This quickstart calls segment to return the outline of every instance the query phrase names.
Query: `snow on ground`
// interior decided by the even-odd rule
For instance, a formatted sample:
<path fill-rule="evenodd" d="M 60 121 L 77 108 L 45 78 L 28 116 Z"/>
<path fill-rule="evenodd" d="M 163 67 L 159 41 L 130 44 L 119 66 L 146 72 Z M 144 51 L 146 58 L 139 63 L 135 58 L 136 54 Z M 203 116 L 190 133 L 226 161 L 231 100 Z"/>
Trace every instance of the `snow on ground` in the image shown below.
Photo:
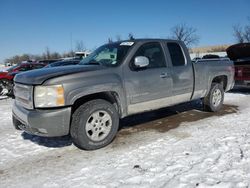
<path fill-rule="evenodd" d="M 76 148 L 72 143 L 69 137 L 55 138 L 44 138 L 30 135 L 13 129 L 11 121 L 11 99 L 0 99 L 0 187 L 98 187 L 213 187 L 237 187 L 241 188 L 250 186 L 250 124 L 249 120 L 250 114 L 250 94 L 246 92 L 242 93 L 226 93 L 224 108 L 218 113 L 208 113 L 200 111 L 200 105 L 198 101 L 128 118 L 122 121 L 123 128 L 119 132 L 114 142 L 107 147 L 96 151 L 83 151 Z"/>

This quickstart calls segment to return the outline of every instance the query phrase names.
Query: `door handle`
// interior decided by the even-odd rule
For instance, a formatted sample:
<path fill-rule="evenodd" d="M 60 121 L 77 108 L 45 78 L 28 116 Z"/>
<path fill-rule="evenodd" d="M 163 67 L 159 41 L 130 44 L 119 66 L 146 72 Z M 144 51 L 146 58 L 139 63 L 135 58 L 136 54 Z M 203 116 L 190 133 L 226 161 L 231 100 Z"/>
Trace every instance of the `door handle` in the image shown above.
<path fill-rule="evenodd" d="M 161 73 L 160 76 L 160 78 L 164 78 L 168 77 L 168 73 Z"/>

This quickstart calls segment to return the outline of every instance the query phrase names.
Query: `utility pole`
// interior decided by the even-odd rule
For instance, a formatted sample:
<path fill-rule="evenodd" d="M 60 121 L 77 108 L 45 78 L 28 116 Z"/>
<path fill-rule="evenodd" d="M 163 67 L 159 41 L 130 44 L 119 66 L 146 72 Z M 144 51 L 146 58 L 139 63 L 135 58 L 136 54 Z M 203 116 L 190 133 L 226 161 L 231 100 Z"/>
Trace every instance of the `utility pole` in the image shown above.
<path fill-rule="evenodd" d="M 70 42 L 71 48 L 71 52 L 73 52 L 72 43 L 72 32 L 70 32 Z"/>

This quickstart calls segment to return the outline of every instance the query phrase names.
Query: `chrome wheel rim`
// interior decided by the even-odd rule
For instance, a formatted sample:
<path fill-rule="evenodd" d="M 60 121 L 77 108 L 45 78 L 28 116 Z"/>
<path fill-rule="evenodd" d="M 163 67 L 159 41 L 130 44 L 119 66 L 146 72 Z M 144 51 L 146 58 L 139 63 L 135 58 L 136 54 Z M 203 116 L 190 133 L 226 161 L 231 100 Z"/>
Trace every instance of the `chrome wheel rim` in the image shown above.
<path fill-rule="evenodd" d="M 112 123 L 112 119 L 110 115 L 105 111 L 100 110 L 91 114 L 86 123 L 85 130 L 88 137 L 90 139 L 93 141 L 100 141 L 106 138 L 110 132 L 111 131 Z"/>
<path fill-rule="evenodd" d="M 8 94 L 9 91 L 8 90 L 3 83 L 0 82 L 0 95 L 4 95 Z"/>
<path fill-rule="evenodd" d="M 217 107 L 217 105 L 218 107 L 221 102 L 222 98 L 222 94 L 220 90 L 219 89 L 215 89 L 212 95 L 213 97 L 212 98 L 212 102 L 213 106 Z"/>

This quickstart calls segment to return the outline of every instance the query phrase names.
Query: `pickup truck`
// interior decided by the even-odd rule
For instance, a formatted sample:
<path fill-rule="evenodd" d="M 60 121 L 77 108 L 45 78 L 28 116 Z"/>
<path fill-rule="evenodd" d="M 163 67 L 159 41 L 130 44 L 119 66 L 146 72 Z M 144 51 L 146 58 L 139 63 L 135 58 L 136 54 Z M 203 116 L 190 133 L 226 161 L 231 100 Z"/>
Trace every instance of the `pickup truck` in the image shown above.
<path fill-rule="evenodd" d="M 235 88 L 250 88 L 250 43 L 238 43 L 240 44 L 235 44 L 227 48 L 227 54 L 229 58 L 233 61 L 234 61 L 235 69 Z"/>
<path fill-rule="evenodd" d="M 224 96 L 224 92 L 229 90 L 233 87 L 234 79 L 234 70 L 233 63 L 229 60 L 202 60 L 192 63 L 187 49 L 183 42 L 174 40 L 156 39 L 138 39 L 112 43 L 101 46 L 87 57 L 81 61 L 79 65 L 42 69 L 16 75 L 14 88 L 15 100 L 13 104 L 13 122 L 15 127 L 31 134 L 48 137 L 70 135 L 75 145 L 81 149 L 90 150 L 101 148 L 109 144 L 114 139 L 119 127 L 119 120 L 127 116 L 161 108 L 198 99 L 203 99 L 204 109 L 213 112 L 220 110 L 223 104 Z"/>

